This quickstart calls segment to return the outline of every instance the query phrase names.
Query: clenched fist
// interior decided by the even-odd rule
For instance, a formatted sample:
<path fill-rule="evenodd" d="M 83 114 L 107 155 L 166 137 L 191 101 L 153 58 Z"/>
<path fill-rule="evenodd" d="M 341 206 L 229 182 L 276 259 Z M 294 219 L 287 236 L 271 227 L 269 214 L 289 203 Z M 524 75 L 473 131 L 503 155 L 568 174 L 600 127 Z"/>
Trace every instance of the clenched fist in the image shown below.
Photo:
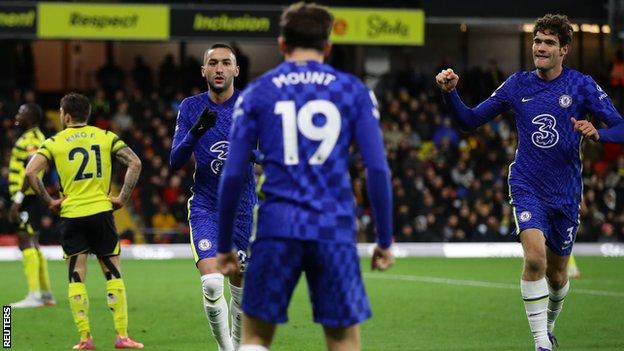
<path fill-rule="evenodd" d="M 453 91 L 456 87 L 459 79 L 459 77 L 453 70 L 449 68 L 442 71 L 436 75 L 436 82 L 439 88 L 445 92 L 449 92 Z"/>

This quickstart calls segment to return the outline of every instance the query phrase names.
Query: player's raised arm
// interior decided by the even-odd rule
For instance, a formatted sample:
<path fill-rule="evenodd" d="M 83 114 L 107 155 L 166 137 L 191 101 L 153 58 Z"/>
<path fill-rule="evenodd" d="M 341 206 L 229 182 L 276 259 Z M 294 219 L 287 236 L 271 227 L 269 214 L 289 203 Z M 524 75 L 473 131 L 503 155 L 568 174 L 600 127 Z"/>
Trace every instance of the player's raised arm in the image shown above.
<path fill-rule="evenodd" d="M 198 140 L 211 128 L 215 125 L 217 117 L 217 113 L 205 108 L 192 125 L 189 120 L 187 104 L 183 101 L 179 110 L 174 134 L 170 156 L 170 165 L 172 169 L 176 170 L 182 167 L 189 159 Z"/>
<path fill-rule="evenodd" d="M 451 110 L 453 116 L 463 127 L 469 130 L 475 129 L 491 120 L 503 112 L 509 109 L 508 98 L 508 92 L 509 84 L 507 84 L 513 77 L 511 77 L 504 83 L 487 99 L 474 108 L 470 108 L 465 105 L 457 93 L 456 86 L 459 80 L 459 76 L 450 69 L 445 69 L 436 76 L 436 82 L 438 86 L 443 92 L 444 101 Z"/>
<path fill-rule="evenodd" d="M 613 104 L 609 97 L 591 77 L 585 76 L 586 80 L 585 85 L 587 93 L 586 97 L 587 101 L 587 107 L 590 113 L 606 124 L 609 128 L 596 129 L 591 122 L 584 120 L 572 120 L 575 129 L 585 136 L 595 141 L 617 143 L 624 143 L 624 120 Z"/>
<path fill-rule="evenodd" d="M 378 235 L 377 244 L 373 257 L 372 264 L 373 269 L 385 270 L 393 264 L 394 259 L 389 248 L 392 243 L 392 197 L 390 177 L 390 171 L 387 163 L 379 121 L 379 114 L 376 104 L 376 100 L 372 92 L 368 92 L 364 89 L 356 105 L 360 107 L 355 126 L 355 138 L 363 158 L 366 174 L 367 191 L 371 200 Z"/>
<path fill-rule="evenodd" d="M 38 153 L 33 156 L 26 167 L 26 178 L 36 194 L 55 214 L 59 212 L 62 199 L 53 199 L 48 193 L 42 180 L 38 176 L 38 174 L 46 169 L 48 164 L 48 159 L 43 155 Z"/>

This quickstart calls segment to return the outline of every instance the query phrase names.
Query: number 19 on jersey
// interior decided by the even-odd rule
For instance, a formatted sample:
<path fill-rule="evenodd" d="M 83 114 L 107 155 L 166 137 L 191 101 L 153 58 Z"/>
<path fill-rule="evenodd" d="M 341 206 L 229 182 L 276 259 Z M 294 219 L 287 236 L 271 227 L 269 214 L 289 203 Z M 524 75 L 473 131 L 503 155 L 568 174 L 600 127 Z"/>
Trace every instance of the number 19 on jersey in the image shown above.
<path fill-rule="evenodd" d="M 339 111 L 333 102 L 326 100 L 312 100 L 306 103 L 297 112 L 295 101 L 290 100 L 286 101 L 279 101 L 275 105 L 274 113 L 282 117 L 282 125 L 284 152 L 284 161 L 285 165 L 295 165 L 299 164 L 298 130 L 307 139 L 320 142 L 319 146 L 307 162 L 311 165 L 320 165 L 324 163 L 330 155 L 334 148 L 338 139 L 341 129 L 341 116 Z M 317 114 L 323 115 L 325 119 L 324 125 L 319 127 L 314 124 L 313 118 Z"/>

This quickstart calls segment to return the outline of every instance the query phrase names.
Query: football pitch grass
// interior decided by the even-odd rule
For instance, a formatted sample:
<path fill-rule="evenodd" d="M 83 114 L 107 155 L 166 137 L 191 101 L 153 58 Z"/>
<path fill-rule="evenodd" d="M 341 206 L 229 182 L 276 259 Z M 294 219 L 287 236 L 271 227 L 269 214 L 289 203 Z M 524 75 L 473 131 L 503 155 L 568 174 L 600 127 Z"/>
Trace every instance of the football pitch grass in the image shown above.
<path fill-rule="evenodd" d="M 400 258 L 392 269 L 383 273 L 369 272 L 370 259 L 362 259 L 362 268 L 373 311 L 373 318 L 362 325 L 362 343 L 365 350 L 534 350 L 519 290 L 520 259 L 478 259 Z M 128 293 L 130 334 L 146 345 L 146 350 L 216 350 L 202 306 L 199 277 L 191 260 L 139 261 L 125 260 L 123 264 L 123 273 Z M 578 262 L 583 275 L 581 279 L 574 280 L 556 329 L 561 350 L 624 350 L 624 258 L 579 257 Z M 12 310 L 12 350 L 69 350 L 78 338 L 67 303 L 67 277 L 65 262 L 49 262 L 57 306 L 37 309 Z M 304 279 L 301 279 L 290 306 L 288 324 L 278 329 L 272 350 L 324 350 L 324 343 L 320 326 L 313 324 Z M 98 350 L 113 350 L 114 333 L 111 314 L 106 306 L 104 278 L 94 258 L 90 257 L 87 285 L 90 299 L 90 317 L 92 333 Z M 26 289 L 21 262 L 1 262 L 0 300 L 4 305 L 24 297 Z"/>

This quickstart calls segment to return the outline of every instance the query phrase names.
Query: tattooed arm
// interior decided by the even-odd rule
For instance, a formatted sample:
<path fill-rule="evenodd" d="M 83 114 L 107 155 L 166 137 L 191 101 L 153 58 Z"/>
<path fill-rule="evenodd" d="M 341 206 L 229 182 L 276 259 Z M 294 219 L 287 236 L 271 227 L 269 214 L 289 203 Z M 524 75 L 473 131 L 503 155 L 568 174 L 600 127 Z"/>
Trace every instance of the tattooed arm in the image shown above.
<path fill-rule="evenodd" d="M 62 199 L 53 199 L 48 193 L 43 182 L 38 176 L 39 173 L 47 168 L 48 160 L 46 157 L 40 154 L 35 154 L 26 166 L 26 178 L 29 184 L 38 196 L 54 213 L 58 213 Z"/>
<path fill-rule="evenodd" d="M 141 162 L 138 156 L 133 152 L 131 148 L 126 146 L 122 148 L 115 154 L 117 161 L 118 161 L 127 167 L 126 174 L 125 173 L 124 183 L 118 196 L 111 198 L 114 209 L 121 208 L 128 200 L 139 178 L 142 166 Z"/>

